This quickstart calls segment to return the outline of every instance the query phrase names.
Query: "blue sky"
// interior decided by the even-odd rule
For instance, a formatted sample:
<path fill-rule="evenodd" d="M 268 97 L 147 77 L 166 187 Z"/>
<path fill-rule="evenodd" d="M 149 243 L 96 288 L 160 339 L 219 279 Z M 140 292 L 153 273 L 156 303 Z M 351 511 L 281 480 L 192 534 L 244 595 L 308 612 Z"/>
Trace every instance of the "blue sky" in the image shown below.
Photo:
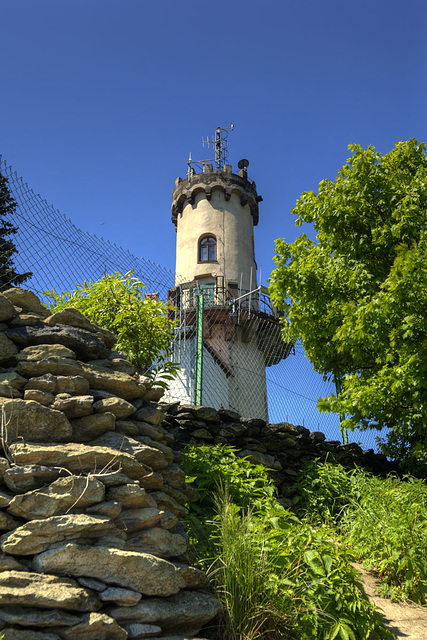
<path fill-rule="evenodd" d="M 346 149 L 350 142 L 373 146 L 385 153 L 398 141 L 414 137 L 426 140 L 427 1 L 360 0 L 356 3 L 274 0 L 242 2 L 175 0 L 2 0 L 0 12 L 0 44 L 2 51 L 2 99 L 0 103 L 0 152 L 29 185 L 82 229 L 114 241 L 134 253 L 174 269 L 175 231 L 170 219 L 170 197 L 176 176 L 185 174 L 187 157 L 209 159 L 213 152 L 201 146 L 202 137 L 211 136 L 217 126 L 236 125 L 229 137 L 230 161 L 235 167 L 242 156 L 250 160 L 249 173 L 264 198 L 256 231 L 256 257 L 265 280 L 273 267 L 274 239 L 279 236 L 292 240 L 298 232 L 290 211 L 303 190 L 316 189 L 321 178 L 334 178 L 350 153 Z"/>
<path fill-rule="evenodd" d="M 415 137 L 425 142 L 427 119 L 427 0 L 361 0 L 357 2 L 300 0 L 228 1 L 156 0 L 2 0 L 0 7 L 0 45 L 1 51 L 0 150 L 4 158 L 27 183 L 83 230 L 95 234 L 173 270 L 175 257 L 175 233 L 170 216 L 171 193 L 176 177 L 185 175 L 189 151 L 196 159 L 211 159 L 213 151 L 202 147 L 201 140 L 213 134 L 217 126 L 236 125 L 229 137 L 230 161 L 234 167 L 243 156 L 250 161 L 249 171 L 264 199 L 260 206 L 260 221 L 255 234 L 257 262 L 265 282 L 273 267 L 274 239 L 282 236 L 291 242 L 299 232 L 290 211 L 303 191 L 316 188 L 321 179 L 335 177 L 349 155 L 348 144 L 374 145 L 381 153 L 390 150 L 397 141 Z"/>

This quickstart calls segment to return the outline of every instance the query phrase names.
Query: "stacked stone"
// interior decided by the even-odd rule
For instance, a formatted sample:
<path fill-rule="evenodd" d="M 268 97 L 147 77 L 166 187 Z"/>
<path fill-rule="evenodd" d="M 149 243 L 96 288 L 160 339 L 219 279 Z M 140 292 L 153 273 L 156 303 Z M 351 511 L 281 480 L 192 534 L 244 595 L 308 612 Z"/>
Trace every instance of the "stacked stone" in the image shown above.
<path fill-rule="evenodd" d="M 272 470 L 271 475 L 276 485 L 281 503 L 286 507 L 292 507 L 292 498 L 296 491 L 295 482 L 301 469 L 306 462 L 317 459 L 341 464 L 347 468 L 361 467 L 377 475 L 383 475 L 399 469 L 383 455 L 377 454 L 372 450 L 364 450 L 356 443 L 343 444 L 339 441 L 327 441 L 324 434 L 320 432 L 310 432 L 307 428 L 285 422 L 276 424 L 267 424 L 264 420 L 241 417 L 237 412 L 224 409 L 217 410 L 207 407 L 173 403 L 162 407 L 167 414 L 164 424 L 182 446 L 189 443 L 198 444 L 227 444 L 237 449 L 237 455 L 247 458 L 255 464 L 261 464 Z"/>
<path fill-rule="evenodd" d="M 207 589 L 206 576 L 186 562 L 187 540 L 180 520 L 187 512 L 185 504 L 198 496 L 187 484 L 179 463 L 182 456 L 174 450 L 174 437 L 162 425 L 165 416 L 156 403 L 162 397 L 162 389 L 151 386 L 149 379 L 137 377 L 134 368 L 120 352 L 112 351 L 115 336 L 91 323 L 74 308 L 51 314 L 30 291 L 12 288 L 0 295 L 0 395 L 2 399 L 0 482 L 0 627 L 5 640 L 111 640 L 154 638 L 181 640 L 195 635 L 219 611 L 218 601 Z"/>

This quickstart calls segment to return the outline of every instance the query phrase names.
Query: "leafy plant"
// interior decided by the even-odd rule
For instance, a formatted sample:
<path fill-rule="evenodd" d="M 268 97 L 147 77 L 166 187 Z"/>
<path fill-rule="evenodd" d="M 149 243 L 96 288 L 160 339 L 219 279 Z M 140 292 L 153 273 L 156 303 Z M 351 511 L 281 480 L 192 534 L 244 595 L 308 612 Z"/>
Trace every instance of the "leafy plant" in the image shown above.
<path fill-rule="evenodd" d="M 427 309 L 424 303 L 427 293 L 427 159 L 424 145 L 413 139 L 398 144 L 389 153 L 381 155 L 372 146 L 365 150 L 358 145 L 349 145 L 352 154 L 334 180 L 322 180 L 316 193 L 310 191 L 302 194 L 293 210 L 297 225 L 312 224 L 317 237 L 313 241 L 303 233 L 291 244 L 280 238 L 276 243 L 276 268 L 272 275 L 270 289 L 273 301 L 285 311 L 283 334 L 286 342 L 293 342 L 301 338 L 307 355 L 317 372 L 343 380 L 340 396 L 332 395 L 319 401 L 319 409 L 344 415 L 343 427 L 348 429 L 361 428 L 388 429 L 383 445 L 384 452 L 401 462 L 409 472 L 425 459 L 424 468 L 427 464 L 427 387 L 425 383 L 427 367 L 423 354 L 427 343 Z"/>
<path fill-rule="evenodd" d="M 187 450 L 184 467 L 201 496 L 200 502 L 190 505 L 189 527 L 192 540 L 204 554 L 203 565 L 208 567 L 212 582 L 224 606 L 225 616 L 225 631 L 227 639 L 254 640 L 261 638 L 291 640 L 362 640 L 368 638 L 371 631 L 378 630 L 382 640 L 392 639 L 392 634 L 385 630 L 378 614 L 365 595 L 350 564 L 351 555 L 349 551 L 332 543 L 333 531 L 327 527 L 313 528 L 282 507 L 278 502 L 266 469 L 261 465 L 253 465 L 247 460 L 237 457 L 233 448 L 222 445 L 209 446 L 192 446 Z"/>
<path fill-rule="evenodd" d="M 376 571 L 383 582 L 383 593 L 397 599 L 409 598 L 421 604 L 427 604 L 427 552 L 426 545 L 427 523 L 427 488 L 423 480 L 408 476 L 401 479 L 394 476 L 379 478 L 359 469 L 348 471 L 339 465 L 311 463 L 302 471 L 297 485 L 299 496 L 296 503 L 300 515 L 305 515 L 312 523 L 327 522 L 336 527 L 335 537 L 340 537 L 342 545 L 351 550 L 367 569 Z"/>
<path fill-rule="evenodd" d="M 158 375 L 157 384 L 163 386 L 175 375 L 178 365 L 168 361 L 173 336 L 174 324 L 168 317 L 169 305 L 146 295 L 144 283 L 129 272 L 123 275 L 118 271 L 94 282 L 85 281 L 70 292 L 57 293 L 54 289 L 43 294 L 52 300 L 50 307 L 53 312 L 69 307 L 73 307 L 79 310 L 90 320 L 102 327 L 110 330 L 117 335 L 117 348 L 125 352 L 131 361 L 139 370 L 154 378 Z"/>

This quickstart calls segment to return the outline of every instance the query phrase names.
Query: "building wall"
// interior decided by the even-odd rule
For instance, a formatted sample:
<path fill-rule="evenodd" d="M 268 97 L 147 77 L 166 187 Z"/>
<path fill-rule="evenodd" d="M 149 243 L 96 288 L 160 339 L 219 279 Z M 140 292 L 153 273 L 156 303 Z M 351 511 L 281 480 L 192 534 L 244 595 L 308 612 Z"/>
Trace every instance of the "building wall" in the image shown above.
<path fill-rule="evenodd" d="M 253 219 L 248 205 L 240 205 L 240 196 L 236 193 L 232 193 L 230 200 L 225 201 L 223 189 L 213 190 L 211 200 L 208 200 L 203 192 L 197 194 L 193 205 L 186 203 L 177 222 L 176 279 L 177 283 L 191 281 L 197 277 L 209 276 L 214 277 L 223 276 L 225 280 L 224 285 L 227 286 L 228 282 L 236 282 L 239 286 L 242 274 L 242 287 L 245 291 L 256 287 L 256 265 L 254 253 L 253 226 Z M 198 244 L 200 237 L 205 234 L 211 234 L 217 237 L 217 261 L 209 263 L 198 263 Z"/>

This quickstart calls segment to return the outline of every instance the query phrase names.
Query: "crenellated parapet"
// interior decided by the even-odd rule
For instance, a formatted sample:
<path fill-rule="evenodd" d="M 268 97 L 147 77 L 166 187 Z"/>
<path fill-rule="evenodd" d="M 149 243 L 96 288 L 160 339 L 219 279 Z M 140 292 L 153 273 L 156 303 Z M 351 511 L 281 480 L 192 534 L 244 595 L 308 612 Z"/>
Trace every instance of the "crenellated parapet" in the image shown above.
<path fill-rule="evenodd" d="M 187 203 L 193 205 L 198 194 L 203 193 L 208 201 L 212 199 L 212 194 L 216 189 L 223 192 L 225 201 L 229 201 L 233 193 L 238 195 L 242 207 L 248 204 L 253 220 L 254 227 L 258 224 L 259 214 L 259 203 L 263 197 L 257 194 L 255 181 L 248 181 L 246 169 L 241 169 L 238 174 L 232 173 L 232 165 L 225 165 L 223 172 L 214 171 L 212 164 L 205 164 L 203 173 L 197 173 L 191 168 L 186 179 L 177 178 L 172 193 L 172 221 L 176 228 L 178 215 L 181 214 Z"/>

